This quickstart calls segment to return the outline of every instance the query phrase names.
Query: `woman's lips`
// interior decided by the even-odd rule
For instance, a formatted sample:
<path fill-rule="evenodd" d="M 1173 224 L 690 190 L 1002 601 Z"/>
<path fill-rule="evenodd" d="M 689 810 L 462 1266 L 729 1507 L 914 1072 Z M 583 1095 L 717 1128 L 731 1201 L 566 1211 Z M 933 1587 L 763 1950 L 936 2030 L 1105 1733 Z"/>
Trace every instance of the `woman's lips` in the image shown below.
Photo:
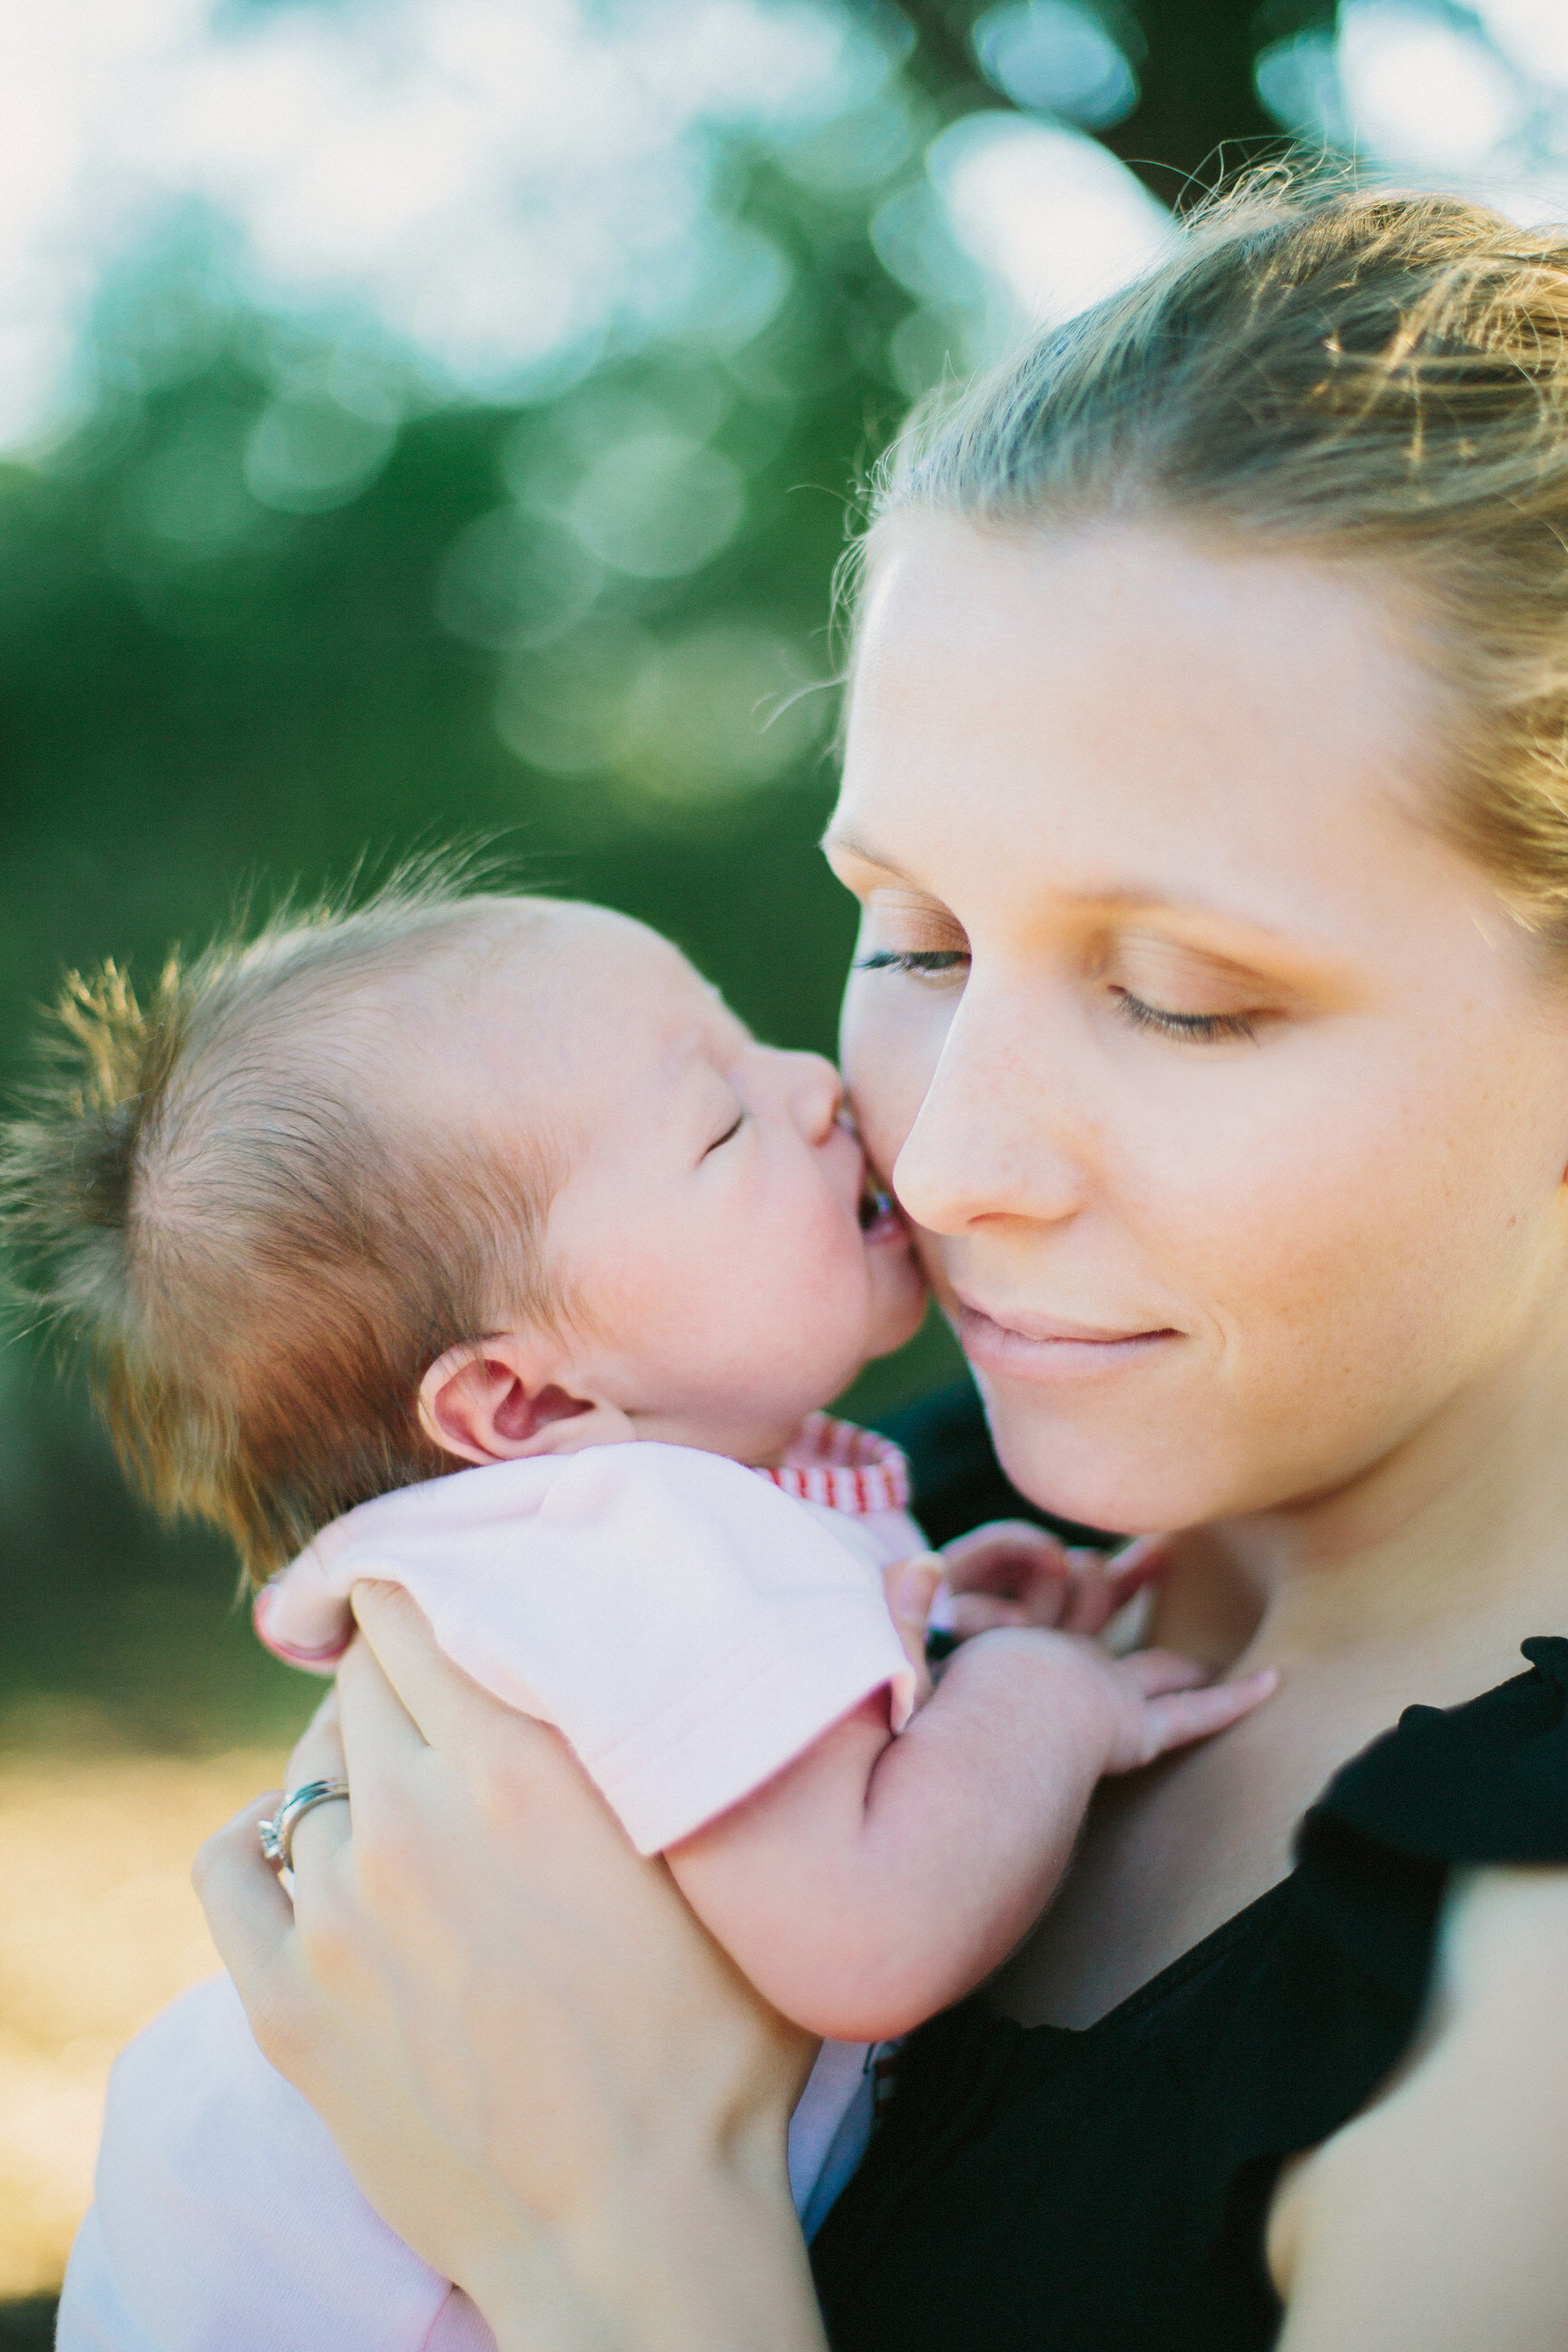
<path fill-rule="evenodd" d="M 1184 1336 L 1173 1328 L 1115 1331 L 1088 1326 L 1068 1318 L 1029 1318 L 1029 1328 L 998 1319 L 960 1301 L 959 1335 L 964 1355 L 979 1368 L 1029 1380 L 1045 1381 L 1107 1374 L 1125 1367 Z"/>

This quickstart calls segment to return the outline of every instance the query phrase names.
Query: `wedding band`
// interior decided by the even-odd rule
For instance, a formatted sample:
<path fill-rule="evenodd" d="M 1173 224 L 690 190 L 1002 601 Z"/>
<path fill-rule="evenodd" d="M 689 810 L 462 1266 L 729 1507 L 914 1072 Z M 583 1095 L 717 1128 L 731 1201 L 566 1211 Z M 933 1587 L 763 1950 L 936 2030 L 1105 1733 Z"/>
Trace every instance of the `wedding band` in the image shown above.
<path fill-rule="evenodd" d="M 310 1782 L 287 1794 L 275 1815 L 259 1822 L 260 1849 L 268 1861 L 282 1869 L 291 1869 L 292 1842 L 299 1822 L 315 1806 L 334 1800 L 350 1798 L 348 1780 L 341 1779 L 324 1779 Z"/>

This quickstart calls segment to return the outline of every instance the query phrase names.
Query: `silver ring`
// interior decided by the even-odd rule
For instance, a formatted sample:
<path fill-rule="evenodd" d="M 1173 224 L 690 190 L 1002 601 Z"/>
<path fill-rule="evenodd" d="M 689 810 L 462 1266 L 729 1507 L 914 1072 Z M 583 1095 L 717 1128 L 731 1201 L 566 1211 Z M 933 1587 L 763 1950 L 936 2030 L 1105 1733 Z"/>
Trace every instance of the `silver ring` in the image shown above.
<path fill-rule="evenodd" d="M 287 1794 L 275 1815 L 259 1822 L 260 1849 L 268 1861 L 282 1869 L 292 1869 L 292 1841 L 299 1822 L 314 1806 L 334 1800 L 350 1798 L 348 1780 L 341 1779 L 325 1779 L 311 1781 Z"/>

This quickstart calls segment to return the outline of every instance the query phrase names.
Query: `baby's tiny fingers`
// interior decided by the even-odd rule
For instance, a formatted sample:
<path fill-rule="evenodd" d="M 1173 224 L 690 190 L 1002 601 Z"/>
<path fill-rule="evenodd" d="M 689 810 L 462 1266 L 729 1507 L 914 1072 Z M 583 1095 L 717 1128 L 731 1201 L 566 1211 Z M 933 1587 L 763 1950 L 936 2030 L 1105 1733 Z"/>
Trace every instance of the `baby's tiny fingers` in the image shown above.
<path fill-rule="evenodd" d="M 1194 1741 L 1211 1737 L 1242 1719 L 1272 1694 L 1278 1684 L 1278 1673 L 1266 1668 L 1237 1681 L 1178 1691 L 1151 1698 L 1144 1710 L 1145 1761 Z"/>
<path fill-rule="evenodd" d="M 947 1629 L 963 1640 L 999 1627 L 1027 1627 L 1035 1622 L 1026 1603 L 978 1591 L 953 1594 L 947 1610 Z"/>
<path fill-rule="evenodd" d="M 1065 1578 L 1069 1572 L 1066 1549 L 1047 1531 L 1028 1522 L 1004 1521 L 990 1523 L 944 1546 L 945 1580 L 951 1591 L 984 1591 L 1014 1600 L 1025 1597 L 1030 1586 L 1040 1577 Z"/>
<path fill-rule="evenodd" d="M 916 1675 L 915 1704 L 921 1705 L 930 1696 L 931 1685 L 926 1654 L 927 1630 L 944 1563 L 939 1555 L 926 1553 L 898 1563 L 883 1570 L 884 1597 L 900 1642 Z"/>
<path fill-rule="evenodd" d="M 1091 1637 L 1099 1634 L 1123 1606 L 1134 1587 L 1125 1587 L 1113 1577 L 1101 1552 L 1087 1549 L 1070 1550 L 1066 1556 L 1071 1573 L 1059 1615 L 1055 1622 L 1062 1632 Z"/>
<path fill-rule="evenodd" d="M 1169 1534 L 1158 1533 L 1140 1537 L 1105 1561 L 1106 1580 L 1117 1595 L 1119 1606 L 1137 1591 L 1162 1577 L 1168 1565 L 1173 1538 Z"/>
<path fill-rule="evenodd" d="M 1115 1671 L 1133 1685 L 1142 1697 L 1150 1700 L 1167 1693 L 1185 1691 L 1213 1682 L 1213 1667 L 1184 1654 L 1156 1648 L 1135 1651 L 1118 1662 Z"/>

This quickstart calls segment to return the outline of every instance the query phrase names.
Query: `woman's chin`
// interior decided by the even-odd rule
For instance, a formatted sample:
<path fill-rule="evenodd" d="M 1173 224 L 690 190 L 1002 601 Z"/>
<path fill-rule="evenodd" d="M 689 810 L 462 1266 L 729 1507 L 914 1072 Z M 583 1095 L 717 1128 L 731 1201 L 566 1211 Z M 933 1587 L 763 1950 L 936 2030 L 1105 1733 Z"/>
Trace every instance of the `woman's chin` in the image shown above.
<path fill-rule="evenodd" d="M 983 1378 L 979 1382 L 998 1460 L 1013 1486 L 1037 1507 L 1074 1524 L 1127 1536 L 1172 1530 L 1229 1514 L 1231 1481 L 1204 1463 L 1201 1448 L 1181 1444 L 1170 1427 L 1152 1427 L 1142 1420 L 1135 1430 L 1085 1429 L 1068 1417 L 1042 1413 L 1038 1393 L 1015 1398 Z"/>

